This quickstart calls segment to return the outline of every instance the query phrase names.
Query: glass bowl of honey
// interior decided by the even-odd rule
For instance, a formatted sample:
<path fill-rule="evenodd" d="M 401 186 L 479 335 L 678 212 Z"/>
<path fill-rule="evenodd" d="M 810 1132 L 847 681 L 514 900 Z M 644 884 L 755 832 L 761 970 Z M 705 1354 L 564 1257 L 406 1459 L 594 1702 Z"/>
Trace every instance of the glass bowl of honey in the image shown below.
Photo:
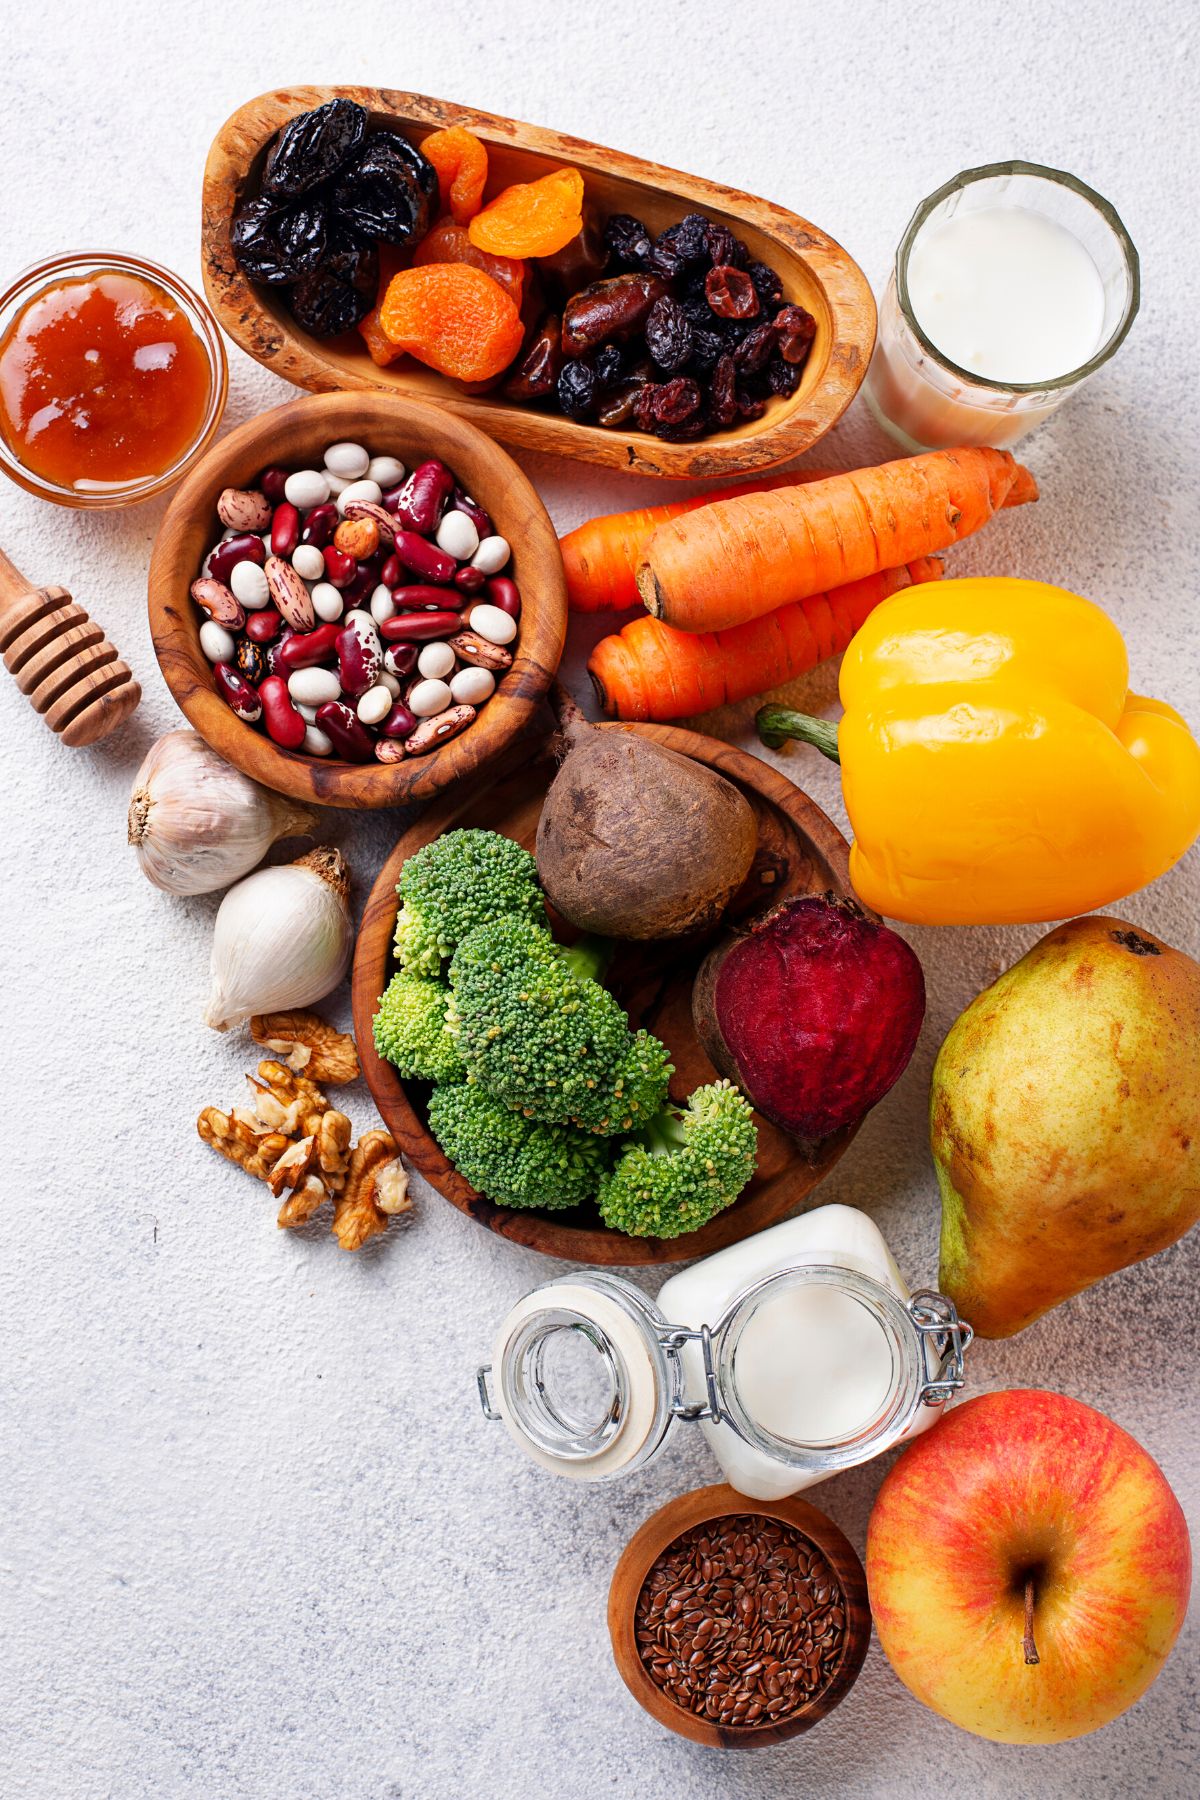
<path fill-rule="evenodd" d="M 200 457 L 215 433 L 227 396 L 227 362 L 219 328 L 206 303 L 172 272 L 148 260 L 117 252 L 59 254 L 35 264 L 0 293 L 0 468 L 27 491 L 57 504 L 79 508 L 114 507 L 143 501 L 174 485 Z"/>

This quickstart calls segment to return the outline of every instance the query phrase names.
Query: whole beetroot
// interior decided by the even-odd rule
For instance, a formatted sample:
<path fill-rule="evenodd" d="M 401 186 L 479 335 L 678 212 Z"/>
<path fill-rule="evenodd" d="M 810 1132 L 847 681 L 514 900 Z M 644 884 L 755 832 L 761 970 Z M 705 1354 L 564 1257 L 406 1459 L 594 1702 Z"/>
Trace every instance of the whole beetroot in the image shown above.
<path fill-rule="evenodd" d="M 924 1016 L 925 985 L 916 953 L 894 931 L 865 917 L 854 903 L 829 896 L 788 900 L 717 946 L 702 963 L 693 988 L 693 1014 L 700 1041 L 719 1071 L 738 1083 L 763 1116 L 796 1137 L 813 1142 L 861 1119 L 896 1082 L 912 1055 Z"/>

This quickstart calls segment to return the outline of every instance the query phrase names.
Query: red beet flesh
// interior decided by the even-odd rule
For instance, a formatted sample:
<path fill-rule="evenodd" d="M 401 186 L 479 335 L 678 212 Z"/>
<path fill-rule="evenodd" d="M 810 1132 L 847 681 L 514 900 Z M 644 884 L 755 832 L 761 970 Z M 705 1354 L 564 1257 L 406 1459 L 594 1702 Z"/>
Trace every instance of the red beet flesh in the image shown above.
<path fill-rule="evenodd" d="M 787 901 L 709 954 L 697 977 L 692 1008 L 701 1042 L 719 1070 L 737 1082 L 761 1114 L 794 1136 L 814 1141 L 857 1121 L 893 1086 L 911 1058 L 924 1017 L 925 987 L 920 963 L 908 944 L 888 927 L 869 921 L 850 903 L 814 897 Z"/>

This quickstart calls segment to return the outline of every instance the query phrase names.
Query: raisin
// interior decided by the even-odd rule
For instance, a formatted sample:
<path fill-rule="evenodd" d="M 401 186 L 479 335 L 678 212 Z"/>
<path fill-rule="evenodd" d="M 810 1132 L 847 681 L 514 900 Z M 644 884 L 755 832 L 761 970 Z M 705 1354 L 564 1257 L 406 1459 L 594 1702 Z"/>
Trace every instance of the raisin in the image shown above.
<path fill-rule="evenodd" d="M 677 426 L 696 416 L 701 407 L 702 399 L 700 388 L 694 380 L 686 377 L 677 377 L 654 390 L 653 414 L 656 425 Z"/>
<path fill-rule="evenodd" d="M 282 204 L 271 196 L 264 195 L 242 204 L 235 214 L 230 236 L 235 259 L 245 275 L 253 281 L 275 285 L 288 284 L 309 273 L 318 263 L 325 249 L 327 226 L 326 201 L 315 195 Z"/>
<path fill-rule="evenodd" d="M 751 329 L 742 339 L 733 354 L 736 368 L 741 376 L 756 374 L 765 368 L 775 349 L 776 343 L 776 325 L 772 322 L 764 321 Z"/>
<path fill-rule="evenodd" d="M 709 222 L 701 213 L 690 213 L 676 224 L 668 228 L 660 235 L 659 244 L 666 244 L 685 266 L 709 262 L 707 238 Z"/>
<path fill-rule="evenodd" d="M 774 323 L 778 337 L 780 353 L 785 362 L 802 366 L 808 356 L 816 330 L 816 321 L 804 308 L 797 305 L 790 305 L 781 309 L 775 316 Z"/>
<path fill-rule="evenodd" d="M 729 264 L 713 266 L 706 279 L 706 293 L 711 310 L 723 319 L 743 319 L 752 317 L 759 312 L 759 299 L 749 275 Z"/>
<path fill-rule="evenodd" d="M 656 398 L 660 390 L 656 384 L 647 383 L 636 395 L 633 402 L 633 416 L 638 429 L 647 432 L 653 432 L 655 425 L 655 406 Z"/>
<path fill-rule="evenodd" d="M 610 388 L 620 379 L 623 369 L 623 358 L 620 350 L 614 343 L 602 347 L 596 355 L 594 366 L 597 385 L 602 389 Z"/>
<path fill-rule="evenodd" d="M 613 214 L 607 221 L 604 234 L 604 241 L 615 261 L 626 268 L 642 268 L 651 247 L 651 236 L 642 222 L 627 214 Z"/>
<path fill-rule="evenodd" d="M 424 237 L 430 226 L 439 191 L 437 172 L 421 152 L 398 134 L 378 131 L 370 136 L 352 161 L 340 174 L 334 188 L 333 203 L 341 222 L 360 236 L 403 246 Z"/>
<path fill-rule="evenodd" d="M 725 339 L 720 333 L 709 329 L 693 329 L 693 343 L 692 366 L 693 371 L 700 374 L 709 374 L 714 368 L 717 361 L 726 351 Z M 705 302 L 706 313 L 711 322 L 712 317 Z"/>
<path fill-rule="evenodd" d="M 706 225 L 706 250 L 710 266 L 734 265 L 736 260 L 737 241 L 731 231 L 725 226 L 709 221 Z"/>
<path fill-rule="evenodd" d="M 262 185 L 267 192 L 285 196 L 298 195 L 335 174 L 359 146 L 364 138 L 368 115 L 364 108 L 343 97 L 293 118 L 278 134 L 267 157 Z"/>
<path fill-rule="evenodd" d="M 591 412 L 595 403 L 597 386 L 595 372 L 591 365 L 582 359 L 576 358 L 565 362 L 559 374 L 556 389 L 559 406 L 568 417 L 581 419 Z"/>
<path fill-rule="evenodd" d="M 703 280 L 697 293 L 688 293 L 685 286 L 678 291 L 676 296 L 683 311 L 695 329 L 713 328 L 715 321 L 704 293 Z"/>
<path fill-rule="evenodd" d="M 654 362 L 666 372 L 673 373 L 683 368 L 692 355 L 694 338 L 692 327 L 679 302 L 668 295 L 656 300 L 645 323 L 645 336 L 647 347 Z"/>
<path fill-rule="evenodd" d="M 783 294 L 782 281 L 775 271 L 762 262 L 751 261 L 747 268 L 762 307 L 769 308 L 777 306 L 782 302 Z"/>
<path fill-rule="evenodd" d="M 801 370 L 797 365 L 788 363 L 776 354 L 766 368 L 767 383 L 772 394 L 786 397 L 794 393 L 801 379 Z"/>
<path fill-rule="evenodd" d="M 737 416 L 737 406 L 734 359 L 731 354 L 725 353 L 718 360 L 713 372 L 711 387 L 711 409 L 713 421 L 722 429 L 732 425 Z"/>
<path fill-rule="evenodd" d="M 613 427 L 625 424 L 633 417 L 637 400 L 644 389 L 643 383 L 625 380 L 609 391 L 601 401 L 597 416 L 600 426 Z"/>
<path fill-rule="evenodd" d="M 670 245 L 661 238 L 652 244 L 645 260 L 647 269 L 668 281 L 675 281 L 682 272 L 684 265 L 682 260 Z"/>
<path fill-rule="evenodd" d="M 291 299 L 292 312 L 299 323 L 316 337 L 329 337 L 350 329 L 362 319 L 374 304 L 378 283 L 378 255 L 374 246 L 363 244 L 342 226 L 334 224 L 328 232 L 325 253 L 319 265 L 293 288 Z"/>
<path fill-rule="evenodd" d="M 766 401 L 749 388 L 738 386 L 736 393 L 737 412 L 740 418 L 747 420 L 753 420 L 761 417 L 765 410 Z"/>
<path fill-rule="evenodd" d="M 560 320 L 556 314 L 546 314 L 504 389 L 505 396 L 519 403 L 544 398 L 554 391 L 562 364 Z"/>
<path fill-rule="evenodd" d="M 611 339 L 625 339 L 640 330 L 656 301 L 665 295 L 667 287 L 659 277 L 645 273 L 627 273 L 592 285 L 572 297 L 563 313 L 563 349 L 568 356 L 577 356 Z"/>
<path fill-rule="evenodd" d="M 655 425 L 655 434 L 665 441 L 677 442 L 693 440 L 703 436 L 709 428 L 709 420 L 702 409 L 691 418 L 675 424 L 660 422 Z"/>

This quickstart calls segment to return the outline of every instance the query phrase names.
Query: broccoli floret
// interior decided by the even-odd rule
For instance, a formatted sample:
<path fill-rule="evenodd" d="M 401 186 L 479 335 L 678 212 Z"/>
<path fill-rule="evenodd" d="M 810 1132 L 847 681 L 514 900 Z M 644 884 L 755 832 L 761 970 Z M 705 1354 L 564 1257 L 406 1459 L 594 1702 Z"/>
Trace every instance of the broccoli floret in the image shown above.
<path fill-rule="evenodd" d="M 533 856 L 515 841 L 499 833 L 478 829 L 457 829 L 443 834 L 408 859 L 402 869 L 397 891 L 401 900 L 395 935 L 395 953 L 402 966 L 412 974 L 438 978 L 443 960 L 453 954 L 462 937 L 479 924 L 509 914 L 529 920 L 544 919 L 544 905 Z"/>
<path fill-rule="evenodd" d="M 451 964 L 452 1001 L 448 1019 L 472 1078 L 506 1104 L 547 1123 L 572 1123 L 606 1136 L 623 1132 L 652 1115 L 664 1099 L 670 1071 L 666 1050 L 647 1032 L 632 1034 L 621 1006 L 589 973 L 600 968 L 608 952 L 602 944 L 586 941 L 563 951 L 543 929 L 510 917 L 476 929 L 463 941 Z"/>
<path fill-rule="evenodd" d="M 380 1000 L 373 1025 L 375 1043 L 380 1055 L 393 1063 L 402 1076 L 439 1082 L 461 1081 L 466 1071 L 456 1041 L 445 1026 L 449 990 L 441 983 L 404 972 L 396 973 Z"/>
<path fill-rule="evenodd" d="M 598 1196 L 600 1213 L 606 1224 L 629 1235 L 673 1238 L 697 1229 L 736 1200 L 754 1173 L 758 1136 L 749 1104 L 737 1088 L 723 1080 L 694 1090 L 684 1109 L 666 1108 L 627 1144 L 612 1171 L 603 1177 Z"/>
<path fill-rule="evenodd" d="M 556 1126 L 534 1121 L 508 1108 L 475 1083 L 437 1088 L 429 1105 L 429 1128 L 456 1169 L 492 1201 L 515 1207 L 566 1210 L 593 1196 L 610 1158 L 610 1142 L 569 1126 Z"/>

